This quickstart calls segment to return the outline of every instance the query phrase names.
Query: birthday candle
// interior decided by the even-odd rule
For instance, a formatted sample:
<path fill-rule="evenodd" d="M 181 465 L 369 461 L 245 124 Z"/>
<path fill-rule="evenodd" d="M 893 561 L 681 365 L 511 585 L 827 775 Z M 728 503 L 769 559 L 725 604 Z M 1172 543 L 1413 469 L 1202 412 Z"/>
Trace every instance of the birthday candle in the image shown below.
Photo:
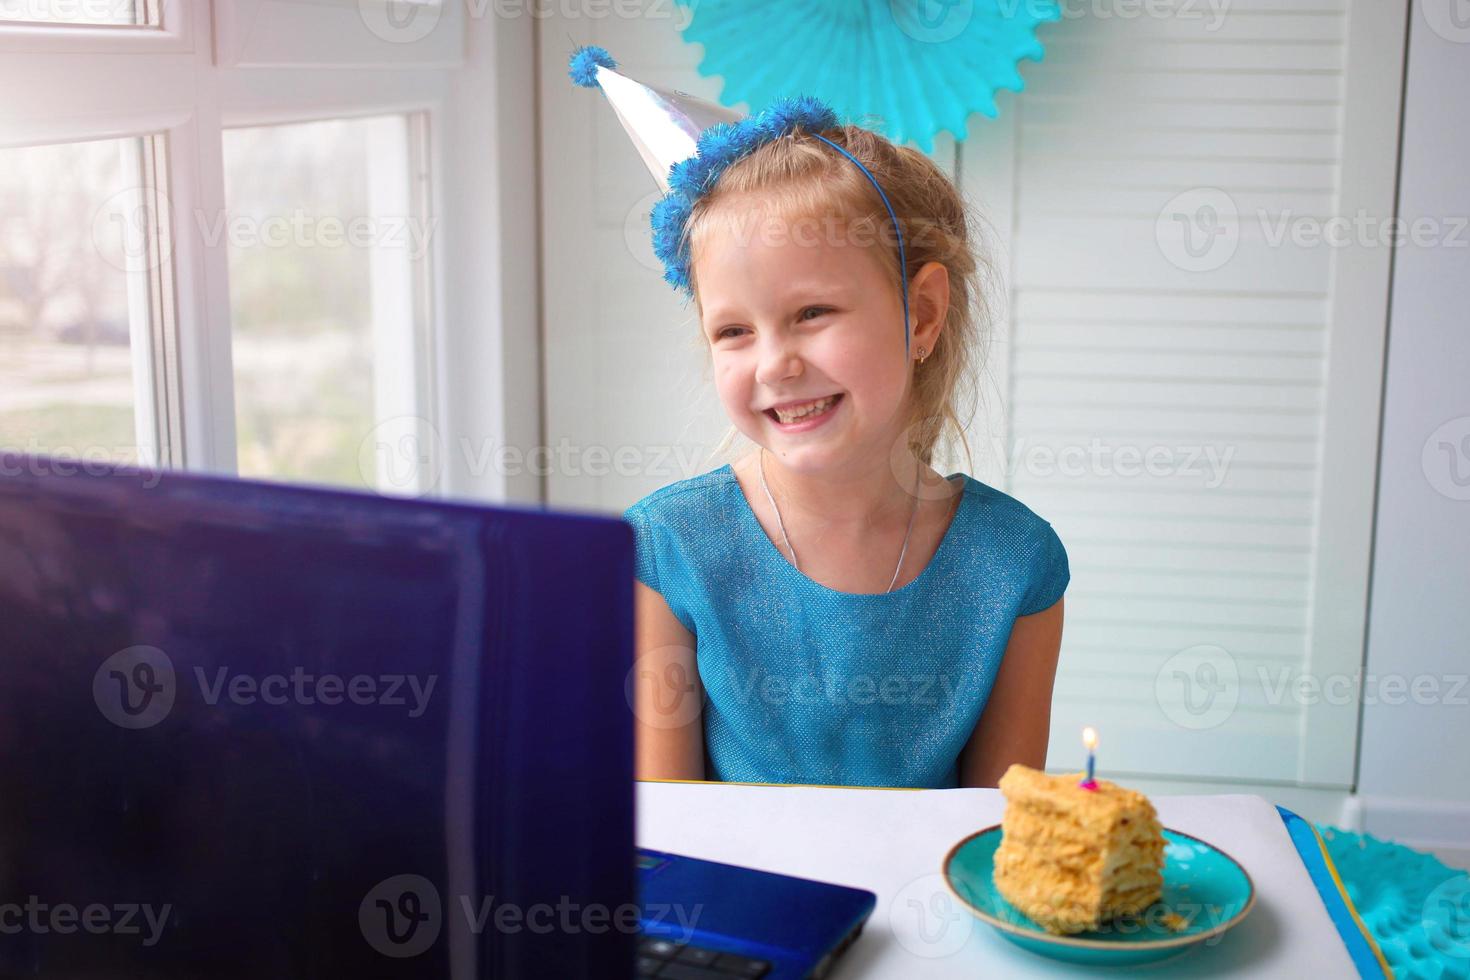
<path fill-rule="evenodd" d="M 1087 762 L 1085 783 L 1090 784 L 1095 782 L 1095 750 L 1097 742 L 1097 734 L 1094 728 L 1086 727 L 1083 732 L 1083 742 L 1087 750 Z"/>

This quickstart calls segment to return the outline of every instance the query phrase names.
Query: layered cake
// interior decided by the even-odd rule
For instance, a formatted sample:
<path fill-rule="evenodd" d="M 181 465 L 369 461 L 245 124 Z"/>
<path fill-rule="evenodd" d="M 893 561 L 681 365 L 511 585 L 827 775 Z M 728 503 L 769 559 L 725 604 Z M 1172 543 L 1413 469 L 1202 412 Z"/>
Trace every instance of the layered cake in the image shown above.
<path fill-rule="evenodd" d="M 1140 913 L 1161 898 L 1164 840 L 1154 807 L 1144 795 L 1102 779 L 1083 787 L 1081 774 L 1055 776 L 1013 763 L 998 784 L 1007 802 L 1002 824 L 1002 842 L 994 857 L 994 886 L 1008 902 L 1051 933 L 1066 934 L 1093 930 L 1114 917 Z"/>

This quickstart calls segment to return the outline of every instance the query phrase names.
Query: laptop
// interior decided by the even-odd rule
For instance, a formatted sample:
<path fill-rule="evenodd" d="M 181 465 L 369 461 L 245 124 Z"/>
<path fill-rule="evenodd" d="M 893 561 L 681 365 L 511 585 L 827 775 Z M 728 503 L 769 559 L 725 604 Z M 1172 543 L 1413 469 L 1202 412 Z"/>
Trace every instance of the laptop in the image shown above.
<path fill-rule="evenodd" d="M 65 977 L 684 977 L 822 977 L 874 909 L 872 893 L 634 848 L 632 717 L 622 692 L 632 657 L 632 531 L 616 517 L 404 499 L 0 453 L 0 973 Z"/>

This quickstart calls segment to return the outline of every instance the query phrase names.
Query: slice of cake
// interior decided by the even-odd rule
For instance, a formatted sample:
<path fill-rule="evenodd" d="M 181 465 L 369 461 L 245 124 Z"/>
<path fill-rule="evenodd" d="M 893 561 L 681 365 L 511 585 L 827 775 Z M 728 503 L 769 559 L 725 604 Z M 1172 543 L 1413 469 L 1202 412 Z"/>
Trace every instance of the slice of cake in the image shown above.
<path fill-rule="evenodd" d="M 1013 763 L 998 784 L 1008 801 L 1002 823 L 1003 840 L 994 857 L 994 886 L 1008 902 L 1050 932 L 1065 934 L 1092 930 L 1116 916 L 1140 913 L 1161 898 L 1164 840 L 1154 807 L 1143 794 L 1097 779 L 1094 790 L 1080 786 L 1081 774 L 1053 776 Z"/>

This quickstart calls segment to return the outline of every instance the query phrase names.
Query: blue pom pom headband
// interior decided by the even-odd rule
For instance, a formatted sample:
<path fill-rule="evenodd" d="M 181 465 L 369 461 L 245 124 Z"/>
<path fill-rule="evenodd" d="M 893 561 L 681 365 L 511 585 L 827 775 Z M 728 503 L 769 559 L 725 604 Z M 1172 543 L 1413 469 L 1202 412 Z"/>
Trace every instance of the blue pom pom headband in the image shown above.
<path fill-rule="evenodd" d="M 605 49 L 591 45 L 578 48 L 570 58 L 569 77 L 579 86 L 602 89 L 665 194 L 653 207 L 650 218 L 654 252 L 665 266 L 664 281 L 692 297 L 686 229 L 695 201 L 715 187 L 726 168 L 763 145 L 799 130 L 823 142 L 851 161 L 870 181 L 889 214 L 897 239 L 904 321 L 905 359 L 909 353 L 909 308 L 906 258 L 900 225 L 886 193 L 871 172 L 849 152 L 819 133 L 840 125 L 835 112 L 821 100 L 807 95 L 778 99 L 757 114 L 746 117 L 679 92 L 668 92 L 638 83 L 613 70 L 618 66 Z"/>

